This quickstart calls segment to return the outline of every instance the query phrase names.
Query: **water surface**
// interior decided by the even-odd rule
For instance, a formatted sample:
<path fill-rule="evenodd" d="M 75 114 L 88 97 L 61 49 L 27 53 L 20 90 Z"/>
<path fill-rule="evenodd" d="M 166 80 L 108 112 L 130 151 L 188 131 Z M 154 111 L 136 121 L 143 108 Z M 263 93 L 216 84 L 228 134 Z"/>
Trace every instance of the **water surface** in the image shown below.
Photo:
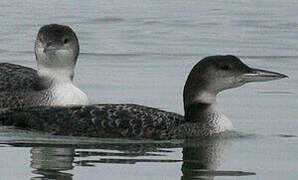
<path fill-rule="evenodd" d="M 294 179 L 298 176 L 297 164 L 298 90 L 297 68 L 298 64 L 297 16 L 298 4 L 294 1 L 255 1 L 157 1 L 84 1 L 80 2 L 66 1 L 12 1 L 1 2 L 0 23 L 0 52 L 1 62 L 12 62 L 36 68 L 33 48 L 35 37 L 40 26 L 50 23 L 68 24 L 75 30 L 80 41 L 81 49 L 75 79 L 76 84 L 86 92 L 93 103 L 134 103 L 151 106 L 183 114 L 182 93 L 185 80 L 193 65 L 203 57 L 216 54 L 233 54 L 238 56 L 247 64 L 254 67 L 277 71 L 288 75 L 290 79 L 263 83 L 249 84 L 242 87 L 221 93 L 218 101 L 222 110 L 232 121 L 237 132 L 224 137 L 218 137 L 207 139 L 159 141 L 122 139 L 93 139 L 51 136 L 38 132 L 16 129 L 12 127 L 0 127 L 0 165 L 1 179 L 37 179 L 42 176 L 46 179 L 192 179 Z"/>

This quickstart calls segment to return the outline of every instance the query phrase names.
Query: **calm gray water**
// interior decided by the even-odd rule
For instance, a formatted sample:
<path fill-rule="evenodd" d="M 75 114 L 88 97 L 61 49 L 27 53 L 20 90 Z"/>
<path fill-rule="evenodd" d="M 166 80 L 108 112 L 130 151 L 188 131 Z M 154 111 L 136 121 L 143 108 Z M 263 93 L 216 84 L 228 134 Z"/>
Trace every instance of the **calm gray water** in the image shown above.
<path fill-rule="evenodd" d="M 219 103 L 223 112 L 231 119 L 237 132 L 226 137 L 185 141 L 161 141 L 118 139 L 95 139 L 51 136 L 38 132 L 32 132 L 11 127 L 0 127 L 0 179 L 134 179 L 138 180 L 157 179 L 258 179 L 297 179 L 298 175 L 297 157 L 298 147 L 298 70 L 298 2 L 291 0 L 279 1 L 275 0 L 201 1 L 156 0 L 138 1 L 83 1 L 79 2 L 67 1 L 18 1 L 12 0 L 0 2 L 0 52 L 1 62 L 12 62 L 36 68 L 33 46 L 36 34 L 41 25 L 52 23 L 69 24 L 79 36 L 81 51 L 75 77 L 76 84 L 86 92 L 94 103 L 136 103 L 155 107 L 183 114 L 182 99 L 182 91 L 186 77 L 194 64 L 203 57 L 216 54 L 233 54 L 238 56 L 246 63 L 253 67 L 268 69 L 286 74 L 291 78 L 272 82 L 251 84 L 224 92 L 219 96 Z"/>

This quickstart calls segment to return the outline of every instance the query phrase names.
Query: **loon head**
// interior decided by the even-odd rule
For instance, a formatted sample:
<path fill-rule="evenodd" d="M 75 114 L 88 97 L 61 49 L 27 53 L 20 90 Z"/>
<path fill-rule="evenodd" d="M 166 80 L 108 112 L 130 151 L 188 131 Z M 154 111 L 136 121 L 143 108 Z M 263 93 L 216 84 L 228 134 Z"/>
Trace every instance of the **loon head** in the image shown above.
<path fill-rule="evenodd" d="M 222 56 L 219 55 L 215 56 L 210 56 L 203 59 L 196 64 L 191 71 L 186 82 L 184 89 L 184 108 L 186 109 L 189 105 L 197 103 L 206 104 L 211 104 L 216 103 L 216 95 L 220 92 L 224 90 L 241 86 L 246 83 L 250 82 L 254 82 L 269 81 L 273 80 L 287 77 L 286 75 L 274 72 L 259 69 L 255 69 L 251 68 L 245 64 L 238 58 L 232 55 L 228 55 Z"/>
<path fill-rule="evenodd" d="M 44 77 L 48 77 L 53 79 L 57 78 L 64 79 L 73 79 L 74 70 L 79 52 L 79 44 L 77 36 L 71 28 L 67 26 L 55 24 L 50 24 L 41 27 L 38 33 L 35 43 L 35 52 L 37 63 L 39 76 L 40 75 Z"/>

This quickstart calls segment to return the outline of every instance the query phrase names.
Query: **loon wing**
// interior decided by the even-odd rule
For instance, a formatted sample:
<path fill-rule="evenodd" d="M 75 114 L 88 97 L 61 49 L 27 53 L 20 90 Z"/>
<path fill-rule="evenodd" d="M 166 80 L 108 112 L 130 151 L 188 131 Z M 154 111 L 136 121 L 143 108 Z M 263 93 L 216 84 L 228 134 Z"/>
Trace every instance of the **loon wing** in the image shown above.
<path fill-rule="evenodd" d="M 167 138 L 169 130 L 176 127 L 184 120 L 184 117 L 175 113 L 163 111 L 155 108 L 131 104 L 98 104 L 96 105 L 77 106 L 65 107 L 47 107 L 43 106 L 37 107 L 31 107 L 23 109 L 8 109 L 0 111 L 0 124 L 7 125 L 12 125 L 25 128 L 33 129 L 50 133 L 56 135 L 69 135 L 76 136 L 99 137 L 125 137 L 146 138 L 163 139 Z"/>
<path fill-rule="evenodd" d="M 20 89 L 36 88 L 35 87 L 37 82 L 39 78 L 36 70 L 26 67 L 19 65 L 7 63 L 0 63 L 0 92 L 3 91 L 14 91 Z"/>

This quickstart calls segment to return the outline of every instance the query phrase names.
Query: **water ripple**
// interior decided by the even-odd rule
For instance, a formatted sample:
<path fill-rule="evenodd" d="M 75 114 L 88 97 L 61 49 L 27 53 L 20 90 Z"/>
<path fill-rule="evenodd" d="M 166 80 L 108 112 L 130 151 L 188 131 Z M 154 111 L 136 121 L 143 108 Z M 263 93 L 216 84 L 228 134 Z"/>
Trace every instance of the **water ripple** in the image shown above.
<path fill-rule="evenodd" d="M 124 18 L 116 17 L 99 17 L 101 18 L 96 18 L 91 20 L 91 22 L 100 23 L 110 23 L 117 22 L 121 22 L 125 20 Z"/>
<path fill-rule="evenodd" d="M 253 55 L 249 55 L 247 56 L 238 56 L 241 58 L 256 59 L 292 59 L 297 58 L 298 60 L 298 55 L 296 56 L 297 55 L 291 56 L 287 55 L 283 56 L 263 56 Z"/>
<path fill-rule="evenodd" d="M 294 92 L 284 91 L 259 91 L 256 93 L 260 94 L 271 95 L 291 95 L 296 94 Z"/>

